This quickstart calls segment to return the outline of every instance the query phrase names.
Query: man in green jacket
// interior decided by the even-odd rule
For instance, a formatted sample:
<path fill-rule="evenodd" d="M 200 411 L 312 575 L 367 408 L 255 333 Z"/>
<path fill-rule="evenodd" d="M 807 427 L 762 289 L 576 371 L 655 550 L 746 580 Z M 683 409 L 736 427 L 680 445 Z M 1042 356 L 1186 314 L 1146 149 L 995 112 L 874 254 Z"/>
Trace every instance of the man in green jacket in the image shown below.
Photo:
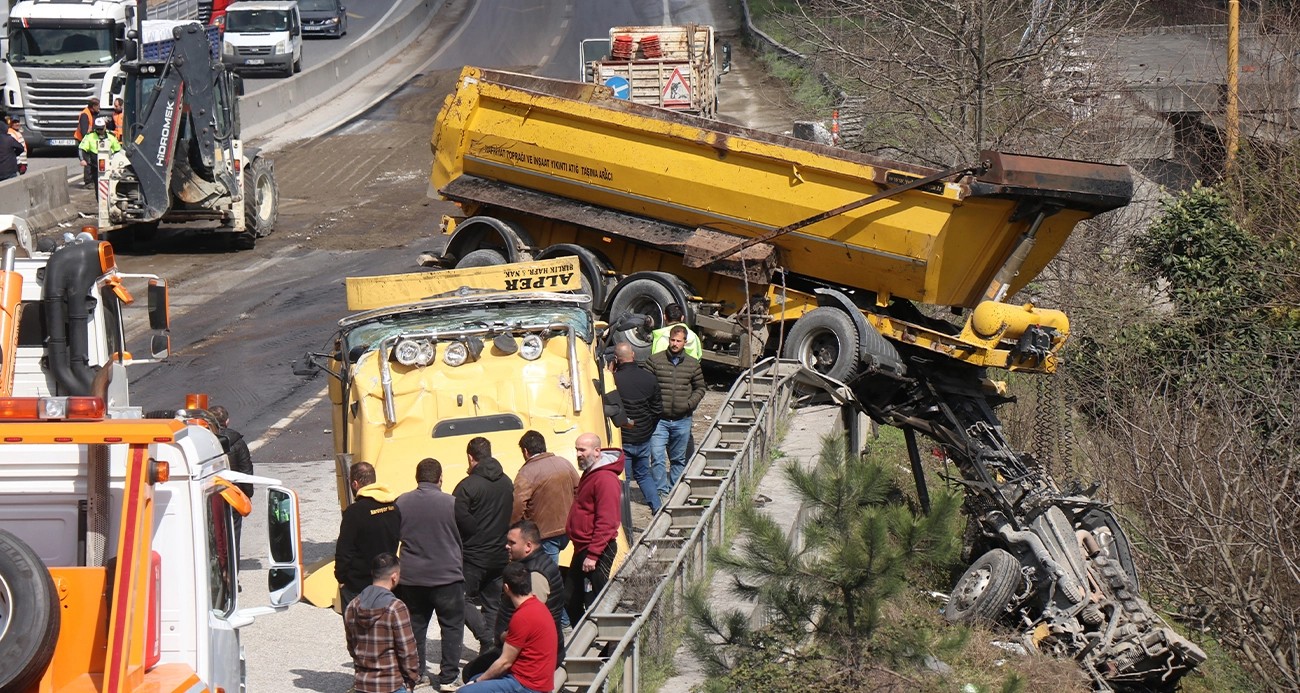
<path fill-rule="evenodd" d="M 662 496 L 666 496 L 680 478 L 685 468 L 687 451 L 694 411 L 701 402 L 706 388 L 700 361 L 686 353 L 687 329 L 683 324 L 670 327 L 667 350 L 652 354 L 647 360 L 645 367 L 657 378 L 662 402 L 662 414 L 651 439 L 652 460 L 655 465 L 668 464 L 667 487 L 660 489 Z"/>
<path fill-rule="evenodd" d="M 686 340 L 685 353 L 695 359 L 702 360 L 702 347 L 700 339 L 690 328 L 685 325 L 683 308 L 678 304 L 673 302 L 664 307 L 665 326 L 652 331 L 651 354 L 662 352 L 668 349 L 669 335 L 672 328 L 679 325 L 686 329 Z"/>
<path fill-rule="evenodd" d="M 99 171 L 98 166 L 98 148 L 101 140 L 107 141 L 111 153 L 115 153 L 121 150 L 121 146 L 117 138 L 107 131 L 106 119 L 101 116 L 94 119 L 94 129 L 83 137 L 78 148 L 84 175 L 83 180 L 87 187 L 93 188 L 98 198 L 98 188 L 97 183 Z"/>

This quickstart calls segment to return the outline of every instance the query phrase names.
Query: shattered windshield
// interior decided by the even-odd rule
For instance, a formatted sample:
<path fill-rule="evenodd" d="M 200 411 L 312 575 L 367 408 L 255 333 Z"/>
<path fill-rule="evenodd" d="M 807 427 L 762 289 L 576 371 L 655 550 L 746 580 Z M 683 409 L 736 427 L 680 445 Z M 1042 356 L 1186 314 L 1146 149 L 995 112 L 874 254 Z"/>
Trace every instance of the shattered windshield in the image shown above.
<path fill-rule="evenodd" d="M 580 339 L 590 343 L 592 339 L 592 325 L 590 316 L 585 310 L 563 306 L 522 303 L 473 305 L 454 308 L 439 307 L 436 311 L 404 313 L 367 322 L 352 329 L 345 336 L 346 349 L 355 357 L 375 347 L 386 338 L 402 334 L 432 332 L 449 333 L 456 330 L 488 328 L 496 332 L 519 325 L 540 325 L 554 323 L 564 323 L 575 329 Z"/>

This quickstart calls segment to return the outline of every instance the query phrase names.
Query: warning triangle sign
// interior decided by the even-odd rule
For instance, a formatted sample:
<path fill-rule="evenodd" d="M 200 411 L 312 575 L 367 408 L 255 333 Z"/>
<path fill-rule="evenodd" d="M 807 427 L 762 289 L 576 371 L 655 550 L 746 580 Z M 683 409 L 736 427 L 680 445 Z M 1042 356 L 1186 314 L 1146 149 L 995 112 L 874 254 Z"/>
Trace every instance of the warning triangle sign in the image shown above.
<path fill-rule="evenodd" d="M 691 102 L 691 91 L 688 79 L 683 66 L 675 68 L 662 90 L 662 106 L 689 106 Z"/>

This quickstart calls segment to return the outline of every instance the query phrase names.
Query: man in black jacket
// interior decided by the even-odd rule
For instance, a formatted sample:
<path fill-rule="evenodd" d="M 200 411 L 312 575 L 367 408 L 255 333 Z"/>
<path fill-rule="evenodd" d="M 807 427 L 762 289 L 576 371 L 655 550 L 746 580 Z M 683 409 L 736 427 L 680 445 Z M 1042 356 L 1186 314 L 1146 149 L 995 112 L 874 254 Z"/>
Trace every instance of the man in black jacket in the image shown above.
<path fill-rule="evenodd" d="M 467 451 L 469 473 L 455 488 L 452 495 L 467 505 L 476 522 L 477 532 L 465 539 L 463 552 L 465 587 L 465 623 L 479 642 L 481 651 L 489 648 L 493 641 L 491 626 L 495 621 L 501 603 L 502 571 L 508 562 L 508 554 L 505 545 L 514 503 L 512 482 L 492 455 L 490 442 L 481 436 L 469 440 Z"/>
<path fill-rule="evenodd" d="M 0 119 L 0 180 L 6 180 L 17 176 L 25 171 L 26 165 L 22 160 L 26 153 L 26 148 L 21 142 L 10 134 L 7 120 L 8 114 L 4 114 L 3 119 Z"/>
<path fill-rule="evenodd" d="M 229 427 L 230 415 L 225 407 L 219 405 L 211 407 L 209 411 L 222 427 L 217 436 L 227 456 L 230 470 L 253 476 L 254 470 L 250 451 L 241 433 Z M 236 513 L 234 519 L 236 538 L 236 545 L 238 549 L 242 528 L 242 516 Z M 246 483 L 238 483 L 235 485 L 251 499 L 255 491 L 255 485 Z M 367 580 L 365 586 L 369 586 L 370 582 L 367 562 Z"/>
<path fill-rule="evenodd" d="M 622 401 L 627 418 L 622 433 L 622 446 L 631 472 L 652 512 L 657 512 L 662 504 L 660 495 L 667 493 L 665 470 L 652 462 L 651 439 L 662 413 L 660 386 L 655 376 L 635 363 L 635 353 L 630 344 L 620 343 L 614 346 L 615 361 L 611 364 L 617 391 Z"/>
<path fill-rule="evenodd" d="M 563 579 L 559 568 L 541 548 L 541 532 L 533 521 L 523 520 L 512 526 L 508 533 L 506 542 L 511 562 L 521 564 L 531 572 L 532 594 L 545 603 L 556 623 L 559 649 L 557 662 L 563 662 L 564 644 L 561 616 L 564 612 L 565 597 Z M 497 614 L 493 631 L 495 638 L 493 645 L 468 664 L 462 671 L 463 680 L 467 680 L 484 671 L 500 656 L 504 637 L 515 609 L 513 602 L 506 598 Z"/>
<path fill-rule="evenodd" d="M 374 558 L 383 553 L 396 553 L 400 539 L 401 515 L 395 503 L 396 496 L 387 486 L 377 483 L 374 467 L 365 461 L 352 464 L 349 481 L 355 500 L 343 513 L 335 553 L 335 576 L 340 586 L 342 604 L 344 608 L 372 582 L 371 565 Z"/>

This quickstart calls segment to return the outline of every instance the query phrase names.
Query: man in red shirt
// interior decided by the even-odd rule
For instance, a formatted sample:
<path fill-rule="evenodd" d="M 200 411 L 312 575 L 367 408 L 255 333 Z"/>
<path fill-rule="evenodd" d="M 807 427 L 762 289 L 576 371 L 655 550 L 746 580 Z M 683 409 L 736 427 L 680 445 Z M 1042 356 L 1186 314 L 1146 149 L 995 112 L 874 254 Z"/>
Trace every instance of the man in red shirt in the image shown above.
<path fill-rule="evenodd" d="M 530 571 L 518 561 L 510 564 L 503 571 L 503 593 L 515 606 L 515 612 L 510 621 L 501 655 L 488 670 L 460 689 L 461 693 L 548 693 L 554 689 L 554 676 L 557 665 L 558 637 L 555 621 L 546 605 L 533 596 Z"/>

